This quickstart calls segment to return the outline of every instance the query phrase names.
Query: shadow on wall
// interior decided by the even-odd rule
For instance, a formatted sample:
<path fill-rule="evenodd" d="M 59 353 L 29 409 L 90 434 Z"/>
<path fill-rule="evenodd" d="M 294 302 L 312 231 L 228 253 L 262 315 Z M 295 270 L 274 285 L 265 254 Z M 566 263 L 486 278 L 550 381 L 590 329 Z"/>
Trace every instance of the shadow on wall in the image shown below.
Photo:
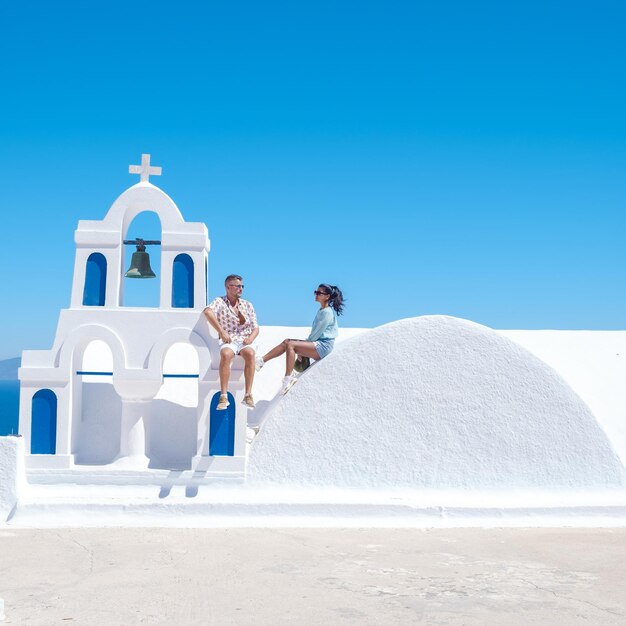
<path fill-rule="evenodd" d="M 78 444 L 75 450 L 75 462 L 80 465 L 106 465 L 112 463 L 118 455 L 120 442 L 122 403 L 112 384 L 100 383 L 83 383 L 83 414 L 78 437 Z M 157 399 L 152 402 L 146 426 L 147 453 L 150 459 L 149 467 L 156 469 L 181 470 L 191 468 L 191 459 L 196 453 L 197 437 L 196 408 L 183 406 L 166 400 Z"/>
<path fill-rule="evenodd" d="M 111 383 L 93 383 L 83 382 L 82 387 L 83 414 L 78 435 L 78 444 L 75 450 L 75 460 L 76 464 L 93 465 L 103 465 L 111 463 L 118 456 L 121 431 L 121 400 Z"/>
<path fill-rule="evenodd" d="M 274 406 L 275 406 L 280 402 L 283 397 L 283 393 L 279 392 L 270 400 L 261 400 L 256 403 L 256 408 L 248 412 L 248 420 L 247 422 L 248 426 L 253 427 L 261 426 L 266 418 L 270 413 Z"/>
<path fill-rule="evenodd" d="M 148 421 L 147 438 L 150 443 L 148 452 L 150 459 L 149 467 L 155 469 L 183 470 L 191 468 L 192 457 L 196 454 L 197 436 L 197 409 L 193 407 L 187 407 L 162 399 L 157 399 L 152 402 L 150 417 Z"/>
<path fill-rule="evenodd" d="M 260 427 L 273 410 L 281 401 L 284 397 L 282 391 L 277 390 L 274 396 L 269 400 L 261 400 L 256 403 L 256 408 L 248 412 L 247 424 L 251 427 Z M 317 364 L 318 362 L 313 361 L 310 367 L 304 372 L 299 375 L 298 380 L 301 381 L 306 379 Z"/>

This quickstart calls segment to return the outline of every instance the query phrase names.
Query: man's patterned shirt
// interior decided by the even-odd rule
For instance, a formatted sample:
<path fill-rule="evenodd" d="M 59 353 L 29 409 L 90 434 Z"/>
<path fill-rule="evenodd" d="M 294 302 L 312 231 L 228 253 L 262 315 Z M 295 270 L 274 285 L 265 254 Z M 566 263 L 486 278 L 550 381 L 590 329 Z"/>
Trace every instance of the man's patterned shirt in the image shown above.
<path fill-rule="evenodd" d="M 225 333 L 229 334 L 231 339 L 241 341 L 247 339 L 258 326 L 255 311 L 253 306 L 250 302 L 239 298 L 238 305 L 239 310 L 245 319 L 245 324 L 239 324 L 239 317 L 236 310 L 234 310 L 226 296 L 216 298 L 208 307 L 215 313 L 219 324 Z"/>

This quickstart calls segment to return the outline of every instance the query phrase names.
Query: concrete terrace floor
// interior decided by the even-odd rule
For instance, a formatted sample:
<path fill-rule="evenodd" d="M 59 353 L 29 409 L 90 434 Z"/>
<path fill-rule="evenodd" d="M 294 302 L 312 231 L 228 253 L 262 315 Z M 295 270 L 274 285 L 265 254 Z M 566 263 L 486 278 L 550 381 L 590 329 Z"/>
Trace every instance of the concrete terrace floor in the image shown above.
<path fill-rule="evenodd" d="M 50 625 L 57 624 L 111 625 L 152 624 L 330 625 L 426 624 L 479 625 L 626 624 L 626 529 L 155 529 L 91 529 L 22 530 L 0 529 L 0 596 L 5 602 L 6 624 Z"/>

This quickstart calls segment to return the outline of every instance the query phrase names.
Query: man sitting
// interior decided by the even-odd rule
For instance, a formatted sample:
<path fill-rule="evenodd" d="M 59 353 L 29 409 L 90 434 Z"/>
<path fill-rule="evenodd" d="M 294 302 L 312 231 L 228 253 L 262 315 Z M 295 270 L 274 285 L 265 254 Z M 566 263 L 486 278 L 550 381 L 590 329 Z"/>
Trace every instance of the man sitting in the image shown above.
<path fill-rule="evenodd" d="M 216 410 L 225 410 L 229 405 L 227 393 L 232 361 L 235 355 L 241 355 L 244 360 L 245 391 L 243 404 L 250 408 L 254 408 L 255 404 L 251 393 L 255 370 L 255 358 L 257 350 L 255 340 L 259 333 L 259 329 L 254 308 L 252 304 L 241 297 L 244 286 L 242 282 L 242 276 L 231 274 L 225 278 L 226 295 L 217 298 L 203 311 L 209 322 L 218 333 L 220 341 L 220 361 L 219 372 L 221 393 Z"/>

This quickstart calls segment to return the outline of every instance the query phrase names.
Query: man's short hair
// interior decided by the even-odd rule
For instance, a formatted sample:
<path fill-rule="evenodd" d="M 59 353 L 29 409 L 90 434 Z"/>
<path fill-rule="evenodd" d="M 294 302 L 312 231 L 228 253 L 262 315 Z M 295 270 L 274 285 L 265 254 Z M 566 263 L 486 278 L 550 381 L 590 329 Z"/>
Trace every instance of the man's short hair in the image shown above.
<path fill-rule="evenodd" d="M 224 282 L 225 286 L 229 281 L 234 280 L 238 280 L 242 281 L 243 280 L 241 276 L 240 275 L 232 274 L 226 277 Z"/>

